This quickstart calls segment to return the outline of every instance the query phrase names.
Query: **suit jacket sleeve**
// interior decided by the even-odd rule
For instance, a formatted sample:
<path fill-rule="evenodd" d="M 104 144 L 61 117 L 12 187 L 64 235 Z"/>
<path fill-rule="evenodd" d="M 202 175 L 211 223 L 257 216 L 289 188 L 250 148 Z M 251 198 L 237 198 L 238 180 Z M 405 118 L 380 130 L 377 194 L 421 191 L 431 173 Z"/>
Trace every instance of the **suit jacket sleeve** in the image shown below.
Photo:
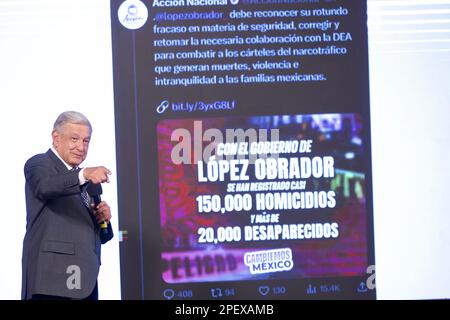
<path fill-rule="evenodd" d="M 46 200 L 56 198 L 61 196 L 79 194 L 80 190 L 79 180 L 78 176 L 79 170 L 71 171 L 66 170 L 64 171 L 60 171 L 47 160 L 41 157 L 33 157 L 25 164 L 24 171 L 26 180 L 33 194 L 40 200 Z"/>

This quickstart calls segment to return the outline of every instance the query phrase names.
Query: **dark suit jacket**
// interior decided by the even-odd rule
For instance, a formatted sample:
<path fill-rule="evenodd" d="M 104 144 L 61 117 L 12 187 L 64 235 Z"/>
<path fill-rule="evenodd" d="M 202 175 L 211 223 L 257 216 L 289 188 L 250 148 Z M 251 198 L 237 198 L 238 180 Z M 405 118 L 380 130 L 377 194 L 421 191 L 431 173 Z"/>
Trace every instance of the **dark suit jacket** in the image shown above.
<path fill-rule="evenodd" d="M 112 227 L 108 223 L 108 235 L 103 235 L 91 212 L 84 204 L 81 197 L 81 190 L 78 177 L 79 170 L 70 171 L 51 149 L 44 154 L 38 154 L 27 161 L 24 168 L 26 183 L 25 188 L 27 215 L 27 223 L 23 246 L 22 269 L 22 299 L 29 299 L 34 294 L 41 294 L 75 298 L 80 299 L 87 297 L 93 290 L 97 280 L 100 265 L 101 245 L 113 237 Z"/>

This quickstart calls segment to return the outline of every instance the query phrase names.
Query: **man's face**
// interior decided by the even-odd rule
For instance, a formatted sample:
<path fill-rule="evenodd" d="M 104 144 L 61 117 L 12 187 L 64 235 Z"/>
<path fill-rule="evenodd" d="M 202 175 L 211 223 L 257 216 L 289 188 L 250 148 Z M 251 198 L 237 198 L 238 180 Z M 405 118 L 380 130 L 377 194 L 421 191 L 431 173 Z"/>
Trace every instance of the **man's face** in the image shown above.
<path fill-rule="evenodd" d="M 91 134 L 89 126 L 80 124 L 65 123 L 62 127 L 59 132 L 55 130 L 52 132 L 53 146 L 63 160 L 72 167 L 77 167 L 84 161 L 87 155 Z"/>

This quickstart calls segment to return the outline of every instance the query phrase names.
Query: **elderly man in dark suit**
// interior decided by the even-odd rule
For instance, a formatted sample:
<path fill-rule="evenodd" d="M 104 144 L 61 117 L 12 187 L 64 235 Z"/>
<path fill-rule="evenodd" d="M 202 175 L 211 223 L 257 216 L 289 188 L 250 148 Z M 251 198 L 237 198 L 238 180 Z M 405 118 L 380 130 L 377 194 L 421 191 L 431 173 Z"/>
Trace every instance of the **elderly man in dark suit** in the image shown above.
<path fill-rule="evenodd" d="M 56 120 L 52 133 L 52 146 L 46 153 L 35 155 L 26 162 L 24 169 L 26 181 L 25 190 L 27 214 L 27 223 L 23 246 L 22 269 L 22 299 L 98 299 L 97 280 L 100 264 L 101 245 L 114 237 L 109 221 L 111 217 L 110 207 L 104 201 L 94 204 L 86 190 L 88 185 L 109 182 L 110 171 L 103 166 L 86 168 L 78 167 L 86 158 L 91 137 L 92 128 L 87 118 L 81 113 L 69 111 L 61 114 Z M 102 230 L 99 226 L 106 223 L 106 228 Z"/>

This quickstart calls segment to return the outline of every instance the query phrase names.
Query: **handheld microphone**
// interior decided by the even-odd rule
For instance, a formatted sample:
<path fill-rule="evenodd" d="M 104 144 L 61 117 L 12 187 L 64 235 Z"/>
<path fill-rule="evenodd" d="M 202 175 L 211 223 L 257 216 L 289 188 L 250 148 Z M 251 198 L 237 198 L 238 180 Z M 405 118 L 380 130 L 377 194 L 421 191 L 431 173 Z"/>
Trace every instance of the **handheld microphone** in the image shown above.
<path fill-rule="evenodd" d="M 86 189 L 87 192 L 91 197 L 96 207 L 100 204 L 101 200 L 102 188 L 101 184 L 94 184 L 90 182 L 89 182 Z M 107 234 L 108 232 L 107 226 L 107 222 L 103 221 L 100 225 L 101 231 L 102 233 Z"/>

